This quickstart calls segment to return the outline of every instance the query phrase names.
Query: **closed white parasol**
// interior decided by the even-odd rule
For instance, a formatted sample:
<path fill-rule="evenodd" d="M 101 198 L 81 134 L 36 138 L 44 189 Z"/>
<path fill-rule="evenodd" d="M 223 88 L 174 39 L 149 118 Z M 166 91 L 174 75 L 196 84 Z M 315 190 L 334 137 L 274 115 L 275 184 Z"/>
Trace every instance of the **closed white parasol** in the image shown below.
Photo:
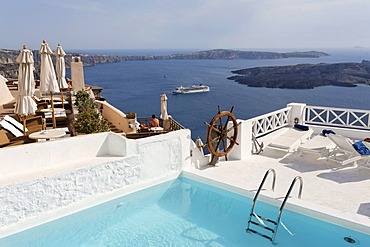
<path fill-rule="evenodd" d="M 161 113 L 160 118 L 163 120 L 168 120 L 167 105 L 167 99 L 168 99 L 165 93 L 164 92 L 161 96 Z"/>
<path fill-rule="evenodd" d="M 24 45 L 21 51 L 16 60 L 19 64 L 18 79 L 18 88 L 19 94 L 17 97 L 15 109 L 15 113 L 23 116 L 34 115 L 37 108 L 37 106 L 35 102 L 32 97 L 35 91 L 35 84 L 33 71 L 34 69 L 34 63 L 32 51 L 28 50 L 26 45 Z"/>
<path fill-rule="evenodd" d="M 66 54 L 60 44 L 59 43 L 55 51 L 56 61 L 56 72 L 58 84 L 60 89 L 63 89 L 68 88 L 68 85 L 65 78 L 66 71 L 65 68 L 65 61 L 64 57 Z"/>
<path fill-rule="evenodd" d="M 60 92 L 54 69 L 54 68 L 50 54 L 52 54 L 52 51 L 49 46 L 44 39 L 39 51 L 40 52 L 41 60 L 40 84 L 40 89 L 42 94 L 46 93 L 53 92 L 51 93 Z"/>

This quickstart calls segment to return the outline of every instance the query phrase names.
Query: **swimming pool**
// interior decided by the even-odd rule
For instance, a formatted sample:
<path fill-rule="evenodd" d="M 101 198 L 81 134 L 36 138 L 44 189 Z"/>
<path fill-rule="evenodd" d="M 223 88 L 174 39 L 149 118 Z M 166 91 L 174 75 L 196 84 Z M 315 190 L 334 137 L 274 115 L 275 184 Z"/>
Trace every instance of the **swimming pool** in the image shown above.
<path fill-rule="evenodd" d="M 244 246 L 273 246 L 269 240 L 245 231 L 252 199 L 183 177 L 176 179 L 108 202 L 13 235 L 0 239 L 0 247 L 10 247 L 37 246 L 41 247 L 62 246 L 109 246 L 113 247 L 124 246 Z M 280 226 L 276 239 L 277 246 L 289 247 L 294 246 L 326 246 L 370 246 L 370 236 L 365 234 L 324 222 L 285 209 L 283 213 L 282 220 L 292 234 Z M 255 209 L 267 216 L 275 218 L 278 208 L 259 201 Z M 347 237 L 356 240 L 355 244 L 344 240 Z"/>

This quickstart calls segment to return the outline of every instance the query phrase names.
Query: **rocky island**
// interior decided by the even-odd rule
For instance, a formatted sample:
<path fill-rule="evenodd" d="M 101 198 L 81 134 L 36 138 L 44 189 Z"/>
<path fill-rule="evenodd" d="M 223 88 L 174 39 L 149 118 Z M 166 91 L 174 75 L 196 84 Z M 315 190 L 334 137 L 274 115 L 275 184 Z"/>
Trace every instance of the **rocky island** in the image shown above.
<path fill-rule="evenodd" d="M 237 59 L 271 59 L 294 58 L 303 58 L 301 57 L 310 58 L 317 58 L 323 56 L 329 56 L 329 54 L 322 52 L 315 51 L 299 52 L 287 52 L 283 53 L 275 52 L 253 51 L 244 51 L 224 49 L 215 49 L 211 50 L 194 52 L 189 54 L 176 54 L 164 56 L 153 56 L 159 59 L 216 59 L 220 60 L 222 59 L 226 60 Z"/>
<path fill-rule="evenodd" d="M 253 87 L 282 88 L 295 89 L 311 89 L 315 87 L 329 85 L 350 87 L 354 87 L 358 84 L 370 85 L 370 61 L 363 61 L 360 63 L 354 63 L 314 64 L 304 64 L 285 66 L 261 67 L 251 68 L 232 71 L 235 75 L 228 78 L 237 82 L 243 84 Z"/>
<path fill-rule="evenodd" d="M 157 55 L 138 55 L 118 56 L 98 55 L 75 53 L 69 53 L 65 56 L 66 66 L 68 69 L 72 56 L 79 56 L 84 64 L 84 66 L 92 66 L 101 63 L 111 63 L 124 61 L 145 60 L 163 60 L 178 59 L 182 60 L 189 59 L 223 59 L 227 60 L 236 59 L 277 59 L 299 57 L 316 58 L 322 56 L 329 56 L 326 53 L 314 51 L 302 52 L 290 52 L 284 53 L 272 52 L 250 51 L 243 51 L 224 49 L 213 49 L 215 50 L 200 51 L 187 54 Z M 16 50 L 0 49 L 0 74 L 8 78 L 17 78 L 18 74 L 18 65 L 15 60 L 20 51 Z M 35 65 L 35 78 L 39 78 L 39 74 L 40 58 L 38 50 L 33 50 Z M 54 56 L 51 57 L 55 60 Z"/>

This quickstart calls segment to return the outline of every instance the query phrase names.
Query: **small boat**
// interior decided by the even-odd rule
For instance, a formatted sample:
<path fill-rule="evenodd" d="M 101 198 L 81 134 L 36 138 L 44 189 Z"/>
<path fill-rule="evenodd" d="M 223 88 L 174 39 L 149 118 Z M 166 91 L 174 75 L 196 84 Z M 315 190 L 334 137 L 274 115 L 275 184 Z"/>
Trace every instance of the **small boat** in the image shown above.
<path fill-rule="evenodd" d="M 194 85 L 187 87 L 181 86 L 176 88 L 173 92 L 173 94 L 188 94 L 193 93 L 208 92 L 210 91 L 210 87 L 209 86 L 200 84 L 201 85 Z"/>

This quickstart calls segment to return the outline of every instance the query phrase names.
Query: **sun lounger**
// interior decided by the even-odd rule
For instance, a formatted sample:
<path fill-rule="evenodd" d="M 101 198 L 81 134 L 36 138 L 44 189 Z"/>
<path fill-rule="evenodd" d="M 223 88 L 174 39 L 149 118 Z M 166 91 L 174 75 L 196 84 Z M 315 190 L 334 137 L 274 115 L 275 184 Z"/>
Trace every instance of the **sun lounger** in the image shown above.
<path fill-rule="evenodd" d="M 311 135 L 313 134 L 313 130 L 311 129 L 305 130 L 307 131 L 294 128 L 289 128 L 288 130 L 278 137 L 271 142 L 267 147 L 273 149 L 284 151 L 288 152 L 293 151 L 301 144 L 305 142 L 310 139 Z"/>
<path fill-rule="evenodd" d="M 314 153 L 319 154 L 322 156 L 328 156 L 329 152 L 329 150 L 335 146 L 334 144 L 329 138 L 322 135 L 316 135 L 307 142 L 306 142 L 302 144 L 298 147 L 298 151 L 299 151 L 301 156 L 305 153 Z"/>
<path fill-rule="evenodd" d="M 3 129 L 0 129 L 0 148 L 13 146 L 18 145 L 19 145 L 30 142 L 34 142 L 33 140 L 29 141 L 29 140 L 26 136 L 16 137 L 12 136 L 12 134 Z"/>
<path fill-rule="evenodd" d="M 26 130 L 24 131 L 27 132 L 28 130 L 26 127 L 24 130 L 24 125 L 12 117 L 8 115 L 7 114 L 4 118 L 4 120 L 5 120 L 14 126 L 18 129 L 22 131 Z"/>
<path fill-rule="evenodd" d="M 338 135 L 330 134 L 329 133 L 328 138 L 334 142 L 336 146 L 328 155 L 328 159 L 338 162 L 342 165 L 347 165 L 352 163 L 356 166 L 357 165 L 357 161 L 361 160 L 365 160 L 365 164 L 368 164 L 370 160 L 370 155 L 368 154 L 360 154 L 355 148 L 353 144 L 355 144 L 349 138 Z"/>
<path fill-rule="evenodd" d="M 21 130 L 16 127 L 4 119 L 5 120 L 0 121 L 0 125 L 5 129 L 10 132 L 16 137 L 18 137 L 23 136 L 23 132 L 21 132 Z M 22 128 L 23 130 L 23 127 Z"/>

